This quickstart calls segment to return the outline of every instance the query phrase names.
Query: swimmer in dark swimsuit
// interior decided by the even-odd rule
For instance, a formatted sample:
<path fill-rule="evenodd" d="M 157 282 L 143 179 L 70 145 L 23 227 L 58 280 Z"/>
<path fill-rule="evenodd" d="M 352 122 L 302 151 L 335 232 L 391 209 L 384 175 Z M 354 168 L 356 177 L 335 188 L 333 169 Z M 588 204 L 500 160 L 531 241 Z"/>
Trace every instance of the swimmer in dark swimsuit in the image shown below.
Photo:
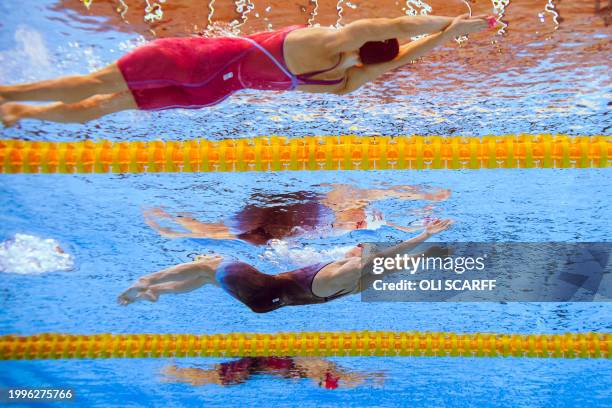
<path fill-rule="evenodd" d="M 323 194 L 301 191 L 284 194 L 255 194 L 248 199 L 249 203 L 236 214 L 221 222 L 203 223 L 187 215 L 173 216 L 158 208 L 146 210 L 144 214 L 145 222 L 162 236 L 168 238 L 217 239 L 242 240 L 255 245 L 264 245 L 270 241 L 296 237 L 306 237 L 315 233 L 317 237 L 343 234 L 362 229 L 375 230 L 385 225 L 407 232 L 415 231 L 420 228 L 399 226 L 385 220 L 382 213 L 368 207 L 373 201 L 386 199 L 444 201 L 452 194 L 448 189 L 439 189 L 425 191 L 413 186 L 397 186 L 373 189 L 363 189 L 349 185 L 331 184 L 332 190 Z M 170 221 L 182 227 L 184 231 L 161 226 L 159 219 Z"/>
<path fill-rule="evenodd" d="M 192 262 L 177 265 L 141 278 L 118 297 L 119 304 L 126 305 L 139 300 L 157 301 L 161 294 L 190 292 L 206 284 L 216 285 L 257 313 L 266 313 L 285 306 L 305 305 L 323 303 L 351 294 L 360 292 L 365 265 L 370 264 L 368 259 L 393 253 L 409 251 L 430 237 L 447 229 L 452 224 L 451 220 L 438 220 L 428 223 L 424 231 L 418 236 L 377 254 L 369 254 L 367 260 L 362 260 L 362 246 L 358 245 L 347 253 L 344 259 L 325 264 L 316 264 L 292 271 L 274 275 L 264 274 L 249 264 L 237 261 L 225 260 L 222 256 L 216 255 L 202 256 Z"/>
<path fill-rule="evenodd" d="M 0 119 L 8 128 L 24 118 L 67 123 L 83 123 L 116 112 L 133 109 L 156 110 L 179 108 L 200 108 L 218 104 L 235 92 L 244 89 L 269 90 L 295 90 L 312 93 L 348 94 L 385 73 L 413 62 L 437 47 L 460 36 L 481 31 L 495 24 L 495 17 L 461 15 L 457 18 L 434 16 L 409 16 L 358 20 L 340 28 L 295 26 L 238 37 L 190 37 L 158 39 L 135 49 L 104 69 L 85 75 L 78 75 L 32 83 L 4 86 L 0 86 Z M 22 104 L 17 101 L 55 101 L 45 105 Z M 427 35 L 413 42 L 409 39 L 421 35 Z M 399 40 L 409 41 L 401 46 Z"/>
<path fill-rule="evenodd" d="M 187 383 L 196 386 L 211 384 L 226 386 L 236 385 L 244 383 L 255 375 L 265 374 L 284 379 L 298 379 L 307 378 L 312 380 L 320 387 L 328 389 L 347 388 L 354 388 L 364 384 L 369 380 L 374 380 L 379 384 L 384 378 L 383 373 L 378 372 L 370 374 L 347 370 L 328 360 L 314 357 L 244 357 L 239 359 L 216 364 L 210 369 L 170 366 L 165 367 L 162 372 L 166 381 L 173 381 Z"/>

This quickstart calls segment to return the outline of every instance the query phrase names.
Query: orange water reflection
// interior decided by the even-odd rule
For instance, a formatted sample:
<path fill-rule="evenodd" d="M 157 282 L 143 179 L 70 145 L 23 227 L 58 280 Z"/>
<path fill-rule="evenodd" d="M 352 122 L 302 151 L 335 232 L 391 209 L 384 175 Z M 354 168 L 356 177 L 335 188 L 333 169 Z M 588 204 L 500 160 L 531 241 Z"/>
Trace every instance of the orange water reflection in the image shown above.
<path fill-rule="evenodd" d="M 555 1 L 551 0 L 468 0 L 474 14 L 492 13 L 494 4 L 508 3 L 502 19 L 508 24 L 506 36 L 490 31 L 471 36 L 462 47 L 453 42 L 416 63 L 387 74 L 358 92 L 342 98 L 311 94 L 305 103 L 290 96 L 271 92 L 245 91 L 229 100 L 226 105 L 234 103 L 243 106 L 260 105 L 263 113 L 279 111 L 275 104 L 295 107 L 289 112 L 269 114 L 272 126 L 280 133 L 288 124 L 323 123 L 358 122 L 351 112 L 356 104 L 368 120 L 362 123 L 348 124 L 344 130 L 359 133 L 384 132 L 390 122 L 394 123 L 393 133 L 416 128 L 420 132 L 443 132 L 450 134 L 458 130 L 482 133 L 482 124 L 513 131 L 556 131 L 560 126 L 565 132 L 583 129 L 583 123 L 604 123 L 595 127 L 605 132 L 605 111 L 611 82 L 609 73 L 612 0 Z M 139 0 L 122 0 L 128 7 L 122 18 L 120 0 L 95 0 L 88 11 L 79 0 L 62 0 L 55 5 L 57 12 L 66 7 L 73 11 L 65 21 L 70 25 L 76 17 L 78 26 L 102 31 L 115 30 L 140 34 L 147 38 L 194 35 L 206 33 L 209 17 L 216 28 L 228 28 L 240 23 L 240 34 L 295 24 L 306 24 L 309 20 L 324 25 L 334 25 L 338 20 L 338 3 L 342 8 L 342 23 L 368 17 L 399 16 L 406 12 L 406 1 L 384 0 L 351 1 L 317 0 L 317 14 L 312 0 L 238 0 L 249 13 L 241 16 L 232 0 L 214 0 L 212 16 L 209 1 L 169 0 L 162 4 L 163 18 L 157 21 L 144 22 L 143 2 Z M 456 15 L 467 11 L 466 3 L 460 0 L 446 1 L 429 1 L 433 14 Z M 92 19 L 87 16 L 105 17 Z M 232 126 L 226 118 L 226 126 Z"/>

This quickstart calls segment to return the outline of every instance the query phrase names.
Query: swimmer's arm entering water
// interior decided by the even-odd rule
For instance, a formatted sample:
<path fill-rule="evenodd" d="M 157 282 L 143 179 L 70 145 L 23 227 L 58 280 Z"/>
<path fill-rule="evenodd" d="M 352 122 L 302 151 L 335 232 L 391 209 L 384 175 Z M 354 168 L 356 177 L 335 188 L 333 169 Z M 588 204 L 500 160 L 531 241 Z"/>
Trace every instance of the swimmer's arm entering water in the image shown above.
<path fill-rule="evenodd" d="M 453 221 L 449 219 L 444 220 L 436 220 L 427 224 L 425 231 L 413 238 L 374 254 L 372 254 L 363 260 L 364 266 L 374 261 L 374 258 L 385 257 L 391 257 L 397 254 L 409 251 L 432 236 L 441 232 L 447 229 L 452 225 Z"/>
<path fill-rule="evenodd" d="M 363 270 L 373 263 L 375 258 L 386 257 L 392 257 L 399 253 L 405 253 L 413 249 L 425 241 L 432 236 L 449 228 L 452 224 L 452 220 L 437 220 L 432 222 L 427 225 L 426 230 L 417 236 L 385 250 L 372 254 L 365 258 L 361 264 L 361 273 L 359 285 L 357 292 L 361 292 L 371 286 L 375 280 L 381 279 L 385 275 L 393 273 L 398 271 L 388 271 L 383 274 L 379 274 L 375 275 L 371 273 L 367 274 L 363 273 Z M 441 252 L 446 254 L 446 250 L 439 247 L 434 246 L 427 249 L 425 252 L 428 256 L 439 256 Z M 422 254 L 414 254 L 414 256 L 419 256 Z"/>
<path fill-rule="evenodd" d="M 384 63 L 353 67 L 347 70 L 347 79 L 344 87 L 335 93 L 342 95 L 350 93 L 358 89 L 363 85 L 374 80 L 386 72 L 391 71 L 408 64 L 424 56 L 435 48 L 450 40 L 459 36 L 481 31 L 487 28 L 488 24 L 485 16 L 481 16 L 467 19 L 467 15 L 456 17 L 451 24 L 438 33 L 432 34 L 412 42 L 405 44 L 400 47 L 399 54 L 394 60 Z"/>
<path fill-rule="evenodd" d="M 118 302 L 122 305 L 127 305 L 138 300 L 147 300 L 153 302 L 157 301 L 160 295 L 174 293 L 174 294 L 190 292 L 201 287 L 206 284 L 217 284 L 214 278 L 215 267 L 211 266 L 210 261 L 196 261 L 180 264 L 142 277 L 134 284 L 118 296 Z"/>
<path fill-rule="evenodd" d="M 380 279 L 381 275 L 364 274 L 364 270 L 368 265 L 372 263 L 374 258 L 379 257 L 393 256 L 398 253 L 409 251 L 433 235 L 445 230 L 452 224 L 452 220 L 437 220 L 428 224 L 425 231 L 412 239 L 403 242 L 395 246 L 371 255 L 364 259 L 362 252 L 362 248 L 359 246 L 352 249 L 345 255 L 345 259 L 334 262 L 324 267 L 316 276 L 312 284 L 313 291 L 317 296 L 326 297 L 341 293 L 358 293 L 362 291 L 370 285 L 370 281 Z M 437 251 L 440 249 L 432 246 L 431 251 Z"/>

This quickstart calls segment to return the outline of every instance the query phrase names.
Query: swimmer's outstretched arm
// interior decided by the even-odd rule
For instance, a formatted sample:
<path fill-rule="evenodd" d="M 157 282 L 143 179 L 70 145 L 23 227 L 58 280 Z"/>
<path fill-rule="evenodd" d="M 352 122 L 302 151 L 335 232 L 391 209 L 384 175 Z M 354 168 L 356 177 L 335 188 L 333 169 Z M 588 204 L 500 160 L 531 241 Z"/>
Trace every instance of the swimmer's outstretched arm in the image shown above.
<path fill-rule="evenodd" d="M 379 279 L 383 276 L 397 271 L 389 271 L 382 275 L 364 274 L 363 269 L 369 267 L 373 262 L 375 258 L 388 257 L 392 257 L 399 253 L 405 253 L 413 249 L 432 236 L 449 228 L 452 224 L 452 220 L 437 220 L 432 222 L 427 225 L 426 230 L 417 236 L 400 244 L 374 254 L 370 255 L 362 261 L 361 266 L 362 270 L 361 275 L 359 288 L 356 292 L 362 291 L 370 287 L 375 280 Z M 431 247 L 424 252 L 430 256 L 438 255 L 441 249 L 438 247 Z"/>
<path fill-rule="evenodd" d="M 413 238 L 374 254 L 372 254 L 362 261 L 364 265 L 366 265 L 372 262 L 374 258 L 395 256 L 396 254 L 409 251 L 432 236 L 441 232 L 447 229 L 452 225 L 453 221 L 449 219 L 444 220 L 436 220 L 427 224 L 425 231 Z"/>
<path fill-rule="evenodd" d="M 153 302 L 157 301 L 161 294 L 175 293 L 184 293 L 192 291 L 201 287 L 206 284 L 215 284 L 214 271 L 207 262 L 197 261 L 187 263 L 183 263 L 142 277 L 133 285 L 118 296 L 118 302 L 123 305 L 129 304 L 135 301 L 145 299 Z"/>
<path fill-rule="evenodd" d="M 396 186 L 385 188 L 365 189 L 346 184 L 322 184 L 322 186 L 328 186 L 333 188 L 323 198 L 322 203 L 333 210 L 340 211 L 346 209 L 363 208 L 369 205 L 373 201 L 390 198 L 394 198 L 402 200 L 418 200 L 441 201 L 445 200 L 450 197 L 451 191 L 447 189 L 439 189 L 433 192 L 424 192 L 412 186 Z"/>
<path fill-rule="evenodd" d="M 382 41 L 392 38 L 411 38 L 419 35 L 435 33 L 442 31 L 452 23 L 455 17 L 435 16 L 404 16 L 395 18 L 380 18 L 362 19 L 348 24 L 340 30 L 332 33 L 333 37 L 327 43 L 335 52 L 347 52 L 361 47 L 365 42 L 372 41 Z"/>
<path fill-rule="evenodd" d="M 430 237 L 447 229 L 452 224 L 452 220 L 437 220 L 428 224 L 425 231 L 413 238 L 385 250 L 372 254 L 363 255 L 363 249 L 358 247 L 352 249 L 346 254 L 344 259 L 336 261 L 323 268 L 319 273 L 326 275 L 325 289 L 325 293 L 320 292 L 319 296 L 330 296 L 335 293 L 346 292 L 358 293 L 368 287 L 371 280 L 380 279 L 381 275 L 364 274 L 364 270 L 370 266 L 373 262 L 374 258 L 381 257 L 394 256 L 398 253 L 407 252 L 426 240 Z M 427 250 L 433 252 L 438 252 L 439 248 L 433 247 Z"/>
<path fill-rule="evenodd" d="M 457 37 L 484 30 L 489 26 L 485 16 L 481 16 L 468 19 L 467 15 L 456 17 L 451 24 L 440 32 L 433 34 L 412 42 L 405 44 L 400 47 L 399 55 L 393 60 L 385 63 L 367 65 L 354 67 L 347 70 L 347 80 L 344 88 L 335 92 L 341 95 L 350 93 L 387 72 L 408 64 L 422 57 L 438 46 Z"/>

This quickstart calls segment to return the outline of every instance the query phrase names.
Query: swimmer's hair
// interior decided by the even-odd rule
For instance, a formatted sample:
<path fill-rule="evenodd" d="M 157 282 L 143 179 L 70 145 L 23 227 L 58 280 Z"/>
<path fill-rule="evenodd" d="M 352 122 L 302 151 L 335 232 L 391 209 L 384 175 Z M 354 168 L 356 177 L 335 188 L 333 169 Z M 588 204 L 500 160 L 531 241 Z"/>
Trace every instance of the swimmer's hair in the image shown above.
<path fill-rule="evenodd" d="M 399 53 L 399 41 L 396 39 L 390 39 L 383 41 L 373 41 L 367 42 L 362 46 L 360 47 L 359 52 L 360 59 L 362 64 L 375 64 L 388 62 L 396 58 Z"/>

